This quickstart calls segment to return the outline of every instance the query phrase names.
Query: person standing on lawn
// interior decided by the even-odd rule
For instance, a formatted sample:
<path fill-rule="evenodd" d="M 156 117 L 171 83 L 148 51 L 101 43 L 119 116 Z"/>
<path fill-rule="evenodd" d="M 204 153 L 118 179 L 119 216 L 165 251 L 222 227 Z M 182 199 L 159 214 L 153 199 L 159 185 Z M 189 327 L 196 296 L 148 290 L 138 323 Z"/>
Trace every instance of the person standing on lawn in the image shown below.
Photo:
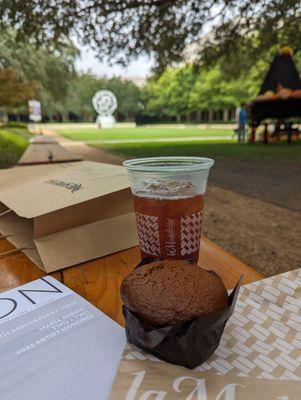
<path fill-rule="evenodd" d="M 238 137 L 238 142 L 240 143 L 245 142 L 246 131 L 246 127 L 248 120 L 248 111 L 247 106 L 244 102 L 240 105 L 240 109 L 238 113 Z"/>

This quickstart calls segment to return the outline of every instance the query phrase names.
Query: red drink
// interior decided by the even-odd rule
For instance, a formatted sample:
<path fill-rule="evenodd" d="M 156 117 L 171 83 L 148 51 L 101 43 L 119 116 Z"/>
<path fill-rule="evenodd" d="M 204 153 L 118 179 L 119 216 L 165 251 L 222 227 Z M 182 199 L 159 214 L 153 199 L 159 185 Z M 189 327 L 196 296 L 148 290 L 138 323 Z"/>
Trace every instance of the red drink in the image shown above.
<path fill-rule="evenodd" d="M 199 194 L 195 194 L 194 185 L 190 182 L 178 182 L 172 181 L 162 182 L 153 180 L 145 183 L 145 189 L 140 193 L 134 194 L 134 204 L 135 208 L 140 246 L 142 258 L 186 259 L 192 260 L 197 263 L 199 254 L 199 250 L 201 231 L 202 213 L 204 201 L 203 195 Z"/>
<path fill-rule="evenodd" d="M 215 164 L 213 159 L 201 157 L 153 157 L 128 160 L 122 163 L 127 169 L 134 201 L 140 247 L 142 258 L 185 259 L 192 260 L 194 263 L 198 261 L 201 232 L 202 216 L 206 189 L 210 169 Z"/>

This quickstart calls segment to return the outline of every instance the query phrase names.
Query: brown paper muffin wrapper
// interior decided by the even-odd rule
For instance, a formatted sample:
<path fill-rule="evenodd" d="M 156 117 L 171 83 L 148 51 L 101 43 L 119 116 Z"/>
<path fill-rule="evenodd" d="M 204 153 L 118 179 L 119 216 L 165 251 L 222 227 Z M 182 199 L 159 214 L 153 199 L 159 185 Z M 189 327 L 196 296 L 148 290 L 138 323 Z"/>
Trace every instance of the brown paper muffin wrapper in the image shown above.
<path fill-rule="evenodd" d="M 180 365 L 191 369 L 204 363 L 214 352 L 218 346 L 225 326 L 228 320 L 233 313 L 240 287 L 242 276 L 229 297 L 229 306 L 224 310 L 205 316 L 201 316 L 193 320 L 186 323 L 159 328 L 155 328 L 140 319 L 138 315 L 123 305 L 123 313 L 126 324 L 126 335 L 129 342 L 153 355 L 170 363 Z"/>

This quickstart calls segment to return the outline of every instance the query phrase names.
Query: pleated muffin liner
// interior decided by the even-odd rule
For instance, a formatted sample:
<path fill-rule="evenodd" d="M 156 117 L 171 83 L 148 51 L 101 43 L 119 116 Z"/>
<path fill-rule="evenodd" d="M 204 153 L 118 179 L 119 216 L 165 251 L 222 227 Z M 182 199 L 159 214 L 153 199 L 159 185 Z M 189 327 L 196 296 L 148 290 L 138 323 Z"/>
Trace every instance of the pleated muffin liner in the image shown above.
<path fill-rule="evenodd" d="M 126 334 L 128 342 L 161 359 L 170 363 L 180 365 L 191 369 L 196 367 L 207 361 L 217 348 L 226 324 L 228 320 L 233 313 L 239 292 L 241 281 L 243 276 L 241 276 L 236 286 L 228 297 L 229 301 L 229 306 L 225 309 L 209 315 L 199 317 L 190 321 L 180 324 L 159 328 L 155 328 L 148 323 L 140 319 L 138 315 L 130 310 L 125 306 L 123 306 L 123 313 L 126 324 Z"/>

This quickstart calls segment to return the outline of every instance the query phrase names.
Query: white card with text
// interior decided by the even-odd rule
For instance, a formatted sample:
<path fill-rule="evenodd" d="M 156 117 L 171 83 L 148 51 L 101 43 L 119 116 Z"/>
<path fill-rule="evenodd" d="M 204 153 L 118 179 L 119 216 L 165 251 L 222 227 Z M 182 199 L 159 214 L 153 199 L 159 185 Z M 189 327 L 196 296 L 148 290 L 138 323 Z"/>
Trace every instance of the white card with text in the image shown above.
<path fill-rule="evenodd" d="M 50 276 L 42 278 L 0 294 L 0 358 L 1 362 L 0 377 L 0 400 L 34 400 L 38 399 L 49 400 L 107 400 L 125 343 L 125 336 L 124 329 L 84 299 Z"/>

